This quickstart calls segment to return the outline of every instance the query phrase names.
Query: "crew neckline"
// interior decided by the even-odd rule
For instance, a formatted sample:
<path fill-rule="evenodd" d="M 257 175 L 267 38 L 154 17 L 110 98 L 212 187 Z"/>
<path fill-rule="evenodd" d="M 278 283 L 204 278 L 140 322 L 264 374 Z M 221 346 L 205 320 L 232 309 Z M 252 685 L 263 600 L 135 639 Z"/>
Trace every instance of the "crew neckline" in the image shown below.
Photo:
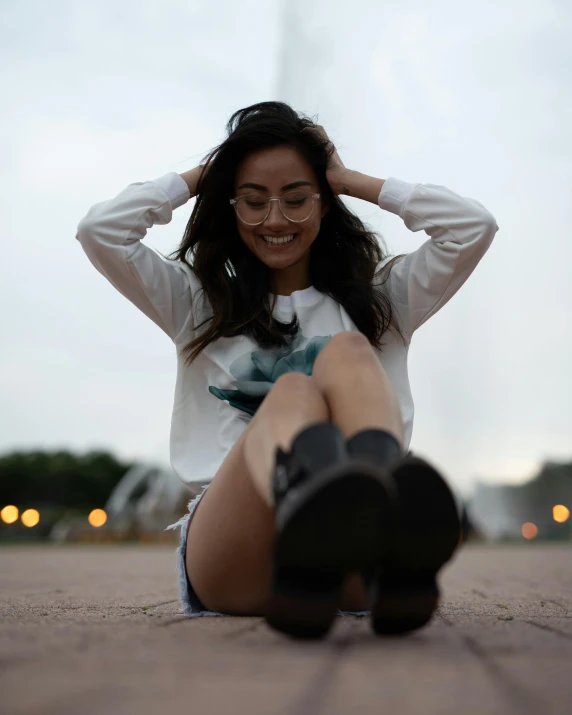
<path fill-rule="evenodd" d="M 296 306 L 306 306 L 315 304 L 319 299 L 323 295 L 312 286 L 309 286 L 308 288 L 300 290 L 294 291 L 289 296 L 277 294 L 276 299 L 276 309 L 290 308 Z M 274 294 L 270 293 L 268 298 L 272 300 Z"/>

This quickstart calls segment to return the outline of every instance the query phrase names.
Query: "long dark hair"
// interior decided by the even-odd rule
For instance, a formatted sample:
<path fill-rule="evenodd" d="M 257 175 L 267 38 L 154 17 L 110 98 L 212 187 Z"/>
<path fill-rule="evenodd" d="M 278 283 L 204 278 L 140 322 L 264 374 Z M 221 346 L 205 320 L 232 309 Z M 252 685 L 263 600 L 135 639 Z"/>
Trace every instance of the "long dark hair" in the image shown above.
<path fill-rule="evenodd" d="M 201 163 L 209 166 L 198 182 L 196 201 L 179 247 L 166 258 L 184 262 L 195 272 L 213 312 L 197 328 L 210 321 L 209 327 L 182 348 L 187 363 L 191 363 L 208 344 L 221 337 L 231 337 L 242 334 L 250 336 L 263 348 L 286 347 L 300 329 L 296 313 L 290 323 L 282 323 L 272 316 L 276 297 L 270 306 L 269 295 L 274 293 L 270 269 L 255 256 L 240 238 L 233 209 L 229 202 L 233 195 L 235 175 L 240 162 L 252 152 L 281 145 L 291 145 L 311 164 L 317 176 L 322 197 L 330 209 L 321 220 L 320 230 L 310 249 L 309 280 L 316 290 L 331 297 L 342 306 L 358 328 L 375 348 L 382 349 L 381 337 L 392 327 L 404 339 L 389 297 L 372 286 L 376 266 L 386 257 L 375 236 L 362 222 L 332 191 L 326 177 L 327 160 L 334 150 L 333 145 L 304 128 L 317 126 L 310 119 L 297 113 L 286 103 L 271 101 L 259 103 L 234 112 L 227 125 L 228 138 L 210 152 Z M 397 256 L 383 268 L 381 283 L 386 281 L 392 265 L 401 256 Z"/>

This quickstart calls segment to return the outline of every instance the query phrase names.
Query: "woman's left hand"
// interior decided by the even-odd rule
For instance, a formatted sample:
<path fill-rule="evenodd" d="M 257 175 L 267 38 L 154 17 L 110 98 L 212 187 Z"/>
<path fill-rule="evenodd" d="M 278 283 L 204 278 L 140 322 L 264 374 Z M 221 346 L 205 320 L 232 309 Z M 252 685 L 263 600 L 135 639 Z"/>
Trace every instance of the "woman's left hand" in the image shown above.
<path fill-rule="evenodd" d="M 349 170 L 344 165 L 335 147 L 329 138 L 324 128 L 320 125 L 316 125 L 315 127 L 307 128 L 307 131 L 314 131 L 319 137 L 327 142 L 333 150 L 329 158 L 328 165 L 326 171 L 326 176 L 329 184 L 333 192 L 337 195 L 347 193 L 344 186 L 344 177 Z"/>

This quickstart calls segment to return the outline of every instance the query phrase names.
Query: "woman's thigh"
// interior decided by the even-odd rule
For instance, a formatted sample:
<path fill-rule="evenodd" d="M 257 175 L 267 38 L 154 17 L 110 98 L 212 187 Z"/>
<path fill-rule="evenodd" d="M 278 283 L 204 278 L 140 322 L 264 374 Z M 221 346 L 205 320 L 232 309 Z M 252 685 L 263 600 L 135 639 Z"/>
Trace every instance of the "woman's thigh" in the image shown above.
<path fill-rule="evenodd" d="M 257 424 L 254 418 L 231 449 L 196 508 L 189 526 L 187 541 L 186 563 L 188 576 L 199 599 L 210 610 L 232 614 L 259 616 L 263 615 L 271 583 L 272 552 L 275 533 L 274 509 L 267 505 L 254 487 L 244 456 L 244 442 L 249 431 Z M 359 575 L 351 575 L 343 588 L 341 610 L 362 611 L 367 607 L 362 583 Z"/>

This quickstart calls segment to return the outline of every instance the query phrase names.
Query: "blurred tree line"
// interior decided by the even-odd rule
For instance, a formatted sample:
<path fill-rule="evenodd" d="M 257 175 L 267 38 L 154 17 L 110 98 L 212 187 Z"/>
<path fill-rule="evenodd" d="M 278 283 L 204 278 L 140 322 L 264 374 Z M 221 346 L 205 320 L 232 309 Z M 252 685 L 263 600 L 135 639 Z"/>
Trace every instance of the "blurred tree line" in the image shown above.
<path fill-rule="evenodd" d="M 65 450 L 55 451 L 15 451 L 0 456 L 0 508 L 11 503 L 20 509 L 49 507 L 72 508 L 82 511 L 104 506 L 114 487 L 133 463 L 120 461 L 109 452 L 93 450 L 81 455 Z"/>

